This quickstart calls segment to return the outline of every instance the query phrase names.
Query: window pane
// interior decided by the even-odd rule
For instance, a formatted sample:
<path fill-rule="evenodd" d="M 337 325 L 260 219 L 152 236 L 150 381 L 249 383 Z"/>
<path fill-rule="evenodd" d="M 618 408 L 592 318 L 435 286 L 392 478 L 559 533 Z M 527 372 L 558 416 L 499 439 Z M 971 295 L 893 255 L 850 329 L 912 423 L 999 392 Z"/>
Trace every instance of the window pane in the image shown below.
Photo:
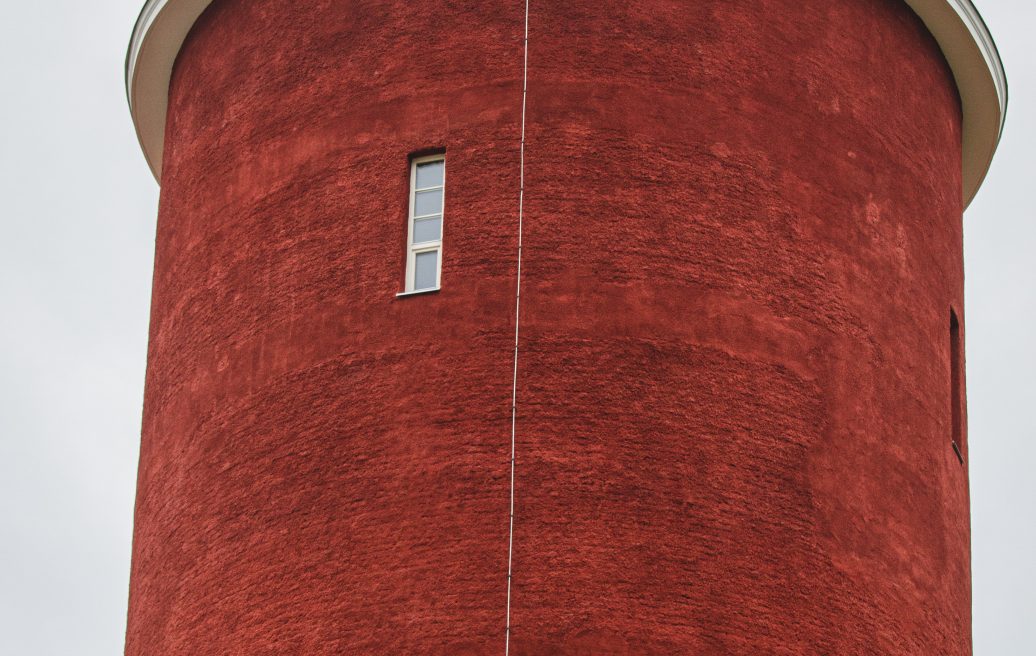
<path fill-rule="evenodd" d="M 443 190 L 434 190 L 436 191 L 417 192 L 415 202 L 415 216 L 421 216 L 441 213 L 443 201 Z"/>
<path fill-rule="evenodd" d="M 415 282 L 414 287 L 415 291 L 435 288 L 437 275 L 438 263 L 438 251 L 431 251 L 417 254 L 415 258 Z"/>
<path fill-rule="evenodd" d="M 444 161 L 438 161 L 417 165 L 416 182 L 416 188 L 421 189 L 442 186 L 444 178 Z"/>
<path fill-rule="evenodd" d="M 441 237 L 441 217 L 426 219 L 421 219 L 414 222 L 413 241 L 415 244 L 433 241 L 438 241 Z"/>

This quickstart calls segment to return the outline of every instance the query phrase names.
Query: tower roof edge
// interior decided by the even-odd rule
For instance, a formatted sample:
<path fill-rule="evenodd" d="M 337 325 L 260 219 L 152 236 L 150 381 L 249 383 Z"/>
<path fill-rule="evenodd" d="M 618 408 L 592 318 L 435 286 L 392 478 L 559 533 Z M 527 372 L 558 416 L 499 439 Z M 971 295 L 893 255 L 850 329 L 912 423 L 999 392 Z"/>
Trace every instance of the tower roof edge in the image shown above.
<path fill-rule="evenodd" d="M 971 0 L 904 0 L 921 19 L 938 43 L 953 73 L 961 99 L 963 114 L 962 158 L 963 164 L 963 202 L 966 207 L 976 195 L 989 169 L 1003 130 L 1008 102 L 1008 87 L 1004 67 L 991 33 Z M 134 26 L 126 58 L 125 71 L 126 90 L 131 114 L 144 155 L 155 177 L 160 181 L 170 78 L 176 58 L 188 34 L 199 17 L 214 0 L 147 0 Z"/>

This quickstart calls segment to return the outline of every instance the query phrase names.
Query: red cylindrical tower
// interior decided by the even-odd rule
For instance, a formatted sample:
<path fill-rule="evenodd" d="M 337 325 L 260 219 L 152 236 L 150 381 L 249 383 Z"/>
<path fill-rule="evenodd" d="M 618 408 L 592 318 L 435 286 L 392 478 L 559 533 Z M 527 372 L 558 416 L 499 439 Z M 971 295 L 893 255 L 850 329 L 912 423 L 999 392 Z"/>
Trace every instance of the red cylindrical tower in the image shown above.
<path fill-rule="evenodd" d="M 131 99 L 142 141 L 162 184 L 126 654 L 771 654 L 970 654 L 970 564 L 962 346 L 962 212 L 992 157 L 1004 109 L 1002 72 L 984 28 L 965 0 L 541 1 L 525 2 L 291 2 L 284 0 L 150 1 L 130 52 Z M 417 166 L 443 160 L 446 176 L 420 179 Z M 421 278 L 420 253 L 436 253 L 432 278 Z M 422 235 L 438 216 L 439 240 Z"/>

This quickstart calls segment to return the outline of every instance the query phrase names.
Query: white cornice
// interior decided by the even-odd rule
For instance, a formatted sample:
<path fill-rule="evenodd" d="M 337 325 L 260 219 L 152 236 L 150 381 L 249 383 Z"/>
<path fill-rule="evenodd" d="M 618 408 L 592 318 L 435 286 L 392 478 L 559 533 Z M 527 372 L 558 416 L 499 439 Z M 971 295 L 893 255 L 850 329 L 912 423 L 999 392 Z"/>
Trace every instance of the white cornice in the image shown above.
<path fill-rule="evenodd" d="M 953 72 L 961 100 L 963 112 L 963 198 L 965 208 L 977 193 L 988 171 L 1003 132 L 1008 102 L 1008 88 L 1005 71 L 994 41 L 986 25 L 971 0 L 905 0 L 919 16 L 934 36 Z"/>
<path fill-rule="evenodd" d="M 980 48 L 987 67 L 992 75 L 1001 107 L 1006 109 L 1008 98 L 1008 88 L 1005 71 L 995 42 L 985 22 L 971 0 L 949 0 L 948 4 L 953 8 L 962 22 L 967 26 L 968 30 L 975 42 Z M 907 0 L 908 4 L 919 7 L 925 3 Z"/>
<path fill-rule="evenodd" d="M 1006 115 L 1008 92 L 1005 72 L 994 42 L 983 20 L 971 0 L 904 0 L 921 18 L 938 42 L 953 72 L 963 105 L 963 182 L 964 204 L 968 204 L 977 192 L 988 170 L 1000 139 Z M 213 0 L 147 0 L 134 28 L 126 60 L 126 84 L 131 113 L 144 154 L 156 178 L 160 180 L 169 84 L 174 61 L 187 35 L 197 19 Z"/>
<path fill-rule="evenodd" d="M 156 179 L 160 181 L 169 85 L 173 66 L 184 41 L 197 19 L 213 0 L 147 0 L 134 27 L 127 55 L 125 70 L 127 94 L 132 117 L 143 152 Z"/>

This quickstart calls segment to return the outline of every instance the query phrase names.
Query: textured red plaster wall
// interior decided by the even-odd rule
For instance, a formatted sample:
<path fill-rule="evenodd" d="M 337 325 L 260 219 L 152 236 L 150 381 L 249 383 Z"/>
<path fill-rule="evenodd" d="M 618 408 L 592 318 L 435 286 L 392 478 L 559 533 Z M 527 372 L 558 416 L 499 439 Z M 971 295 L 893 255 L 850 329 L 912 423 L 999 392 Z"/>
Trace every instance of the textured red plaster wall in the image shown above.
<path fill-rule="evenodd" d="M 949 312 L 962 309 L 960 109 L 950 73 L 920 21 L 898 0 L 567 0 L 532 0 L 512 654 L 968 654 L 971 650 L 967 474 L 951 450 Z M 188 37 L 172 78 L 158 239 L 126 654 L 501 654 L 504 636 L 523 2 L 217 0 Z M 401 299 L 409 152 L 442 147 L 449 157 L 442 293 Z"/>

